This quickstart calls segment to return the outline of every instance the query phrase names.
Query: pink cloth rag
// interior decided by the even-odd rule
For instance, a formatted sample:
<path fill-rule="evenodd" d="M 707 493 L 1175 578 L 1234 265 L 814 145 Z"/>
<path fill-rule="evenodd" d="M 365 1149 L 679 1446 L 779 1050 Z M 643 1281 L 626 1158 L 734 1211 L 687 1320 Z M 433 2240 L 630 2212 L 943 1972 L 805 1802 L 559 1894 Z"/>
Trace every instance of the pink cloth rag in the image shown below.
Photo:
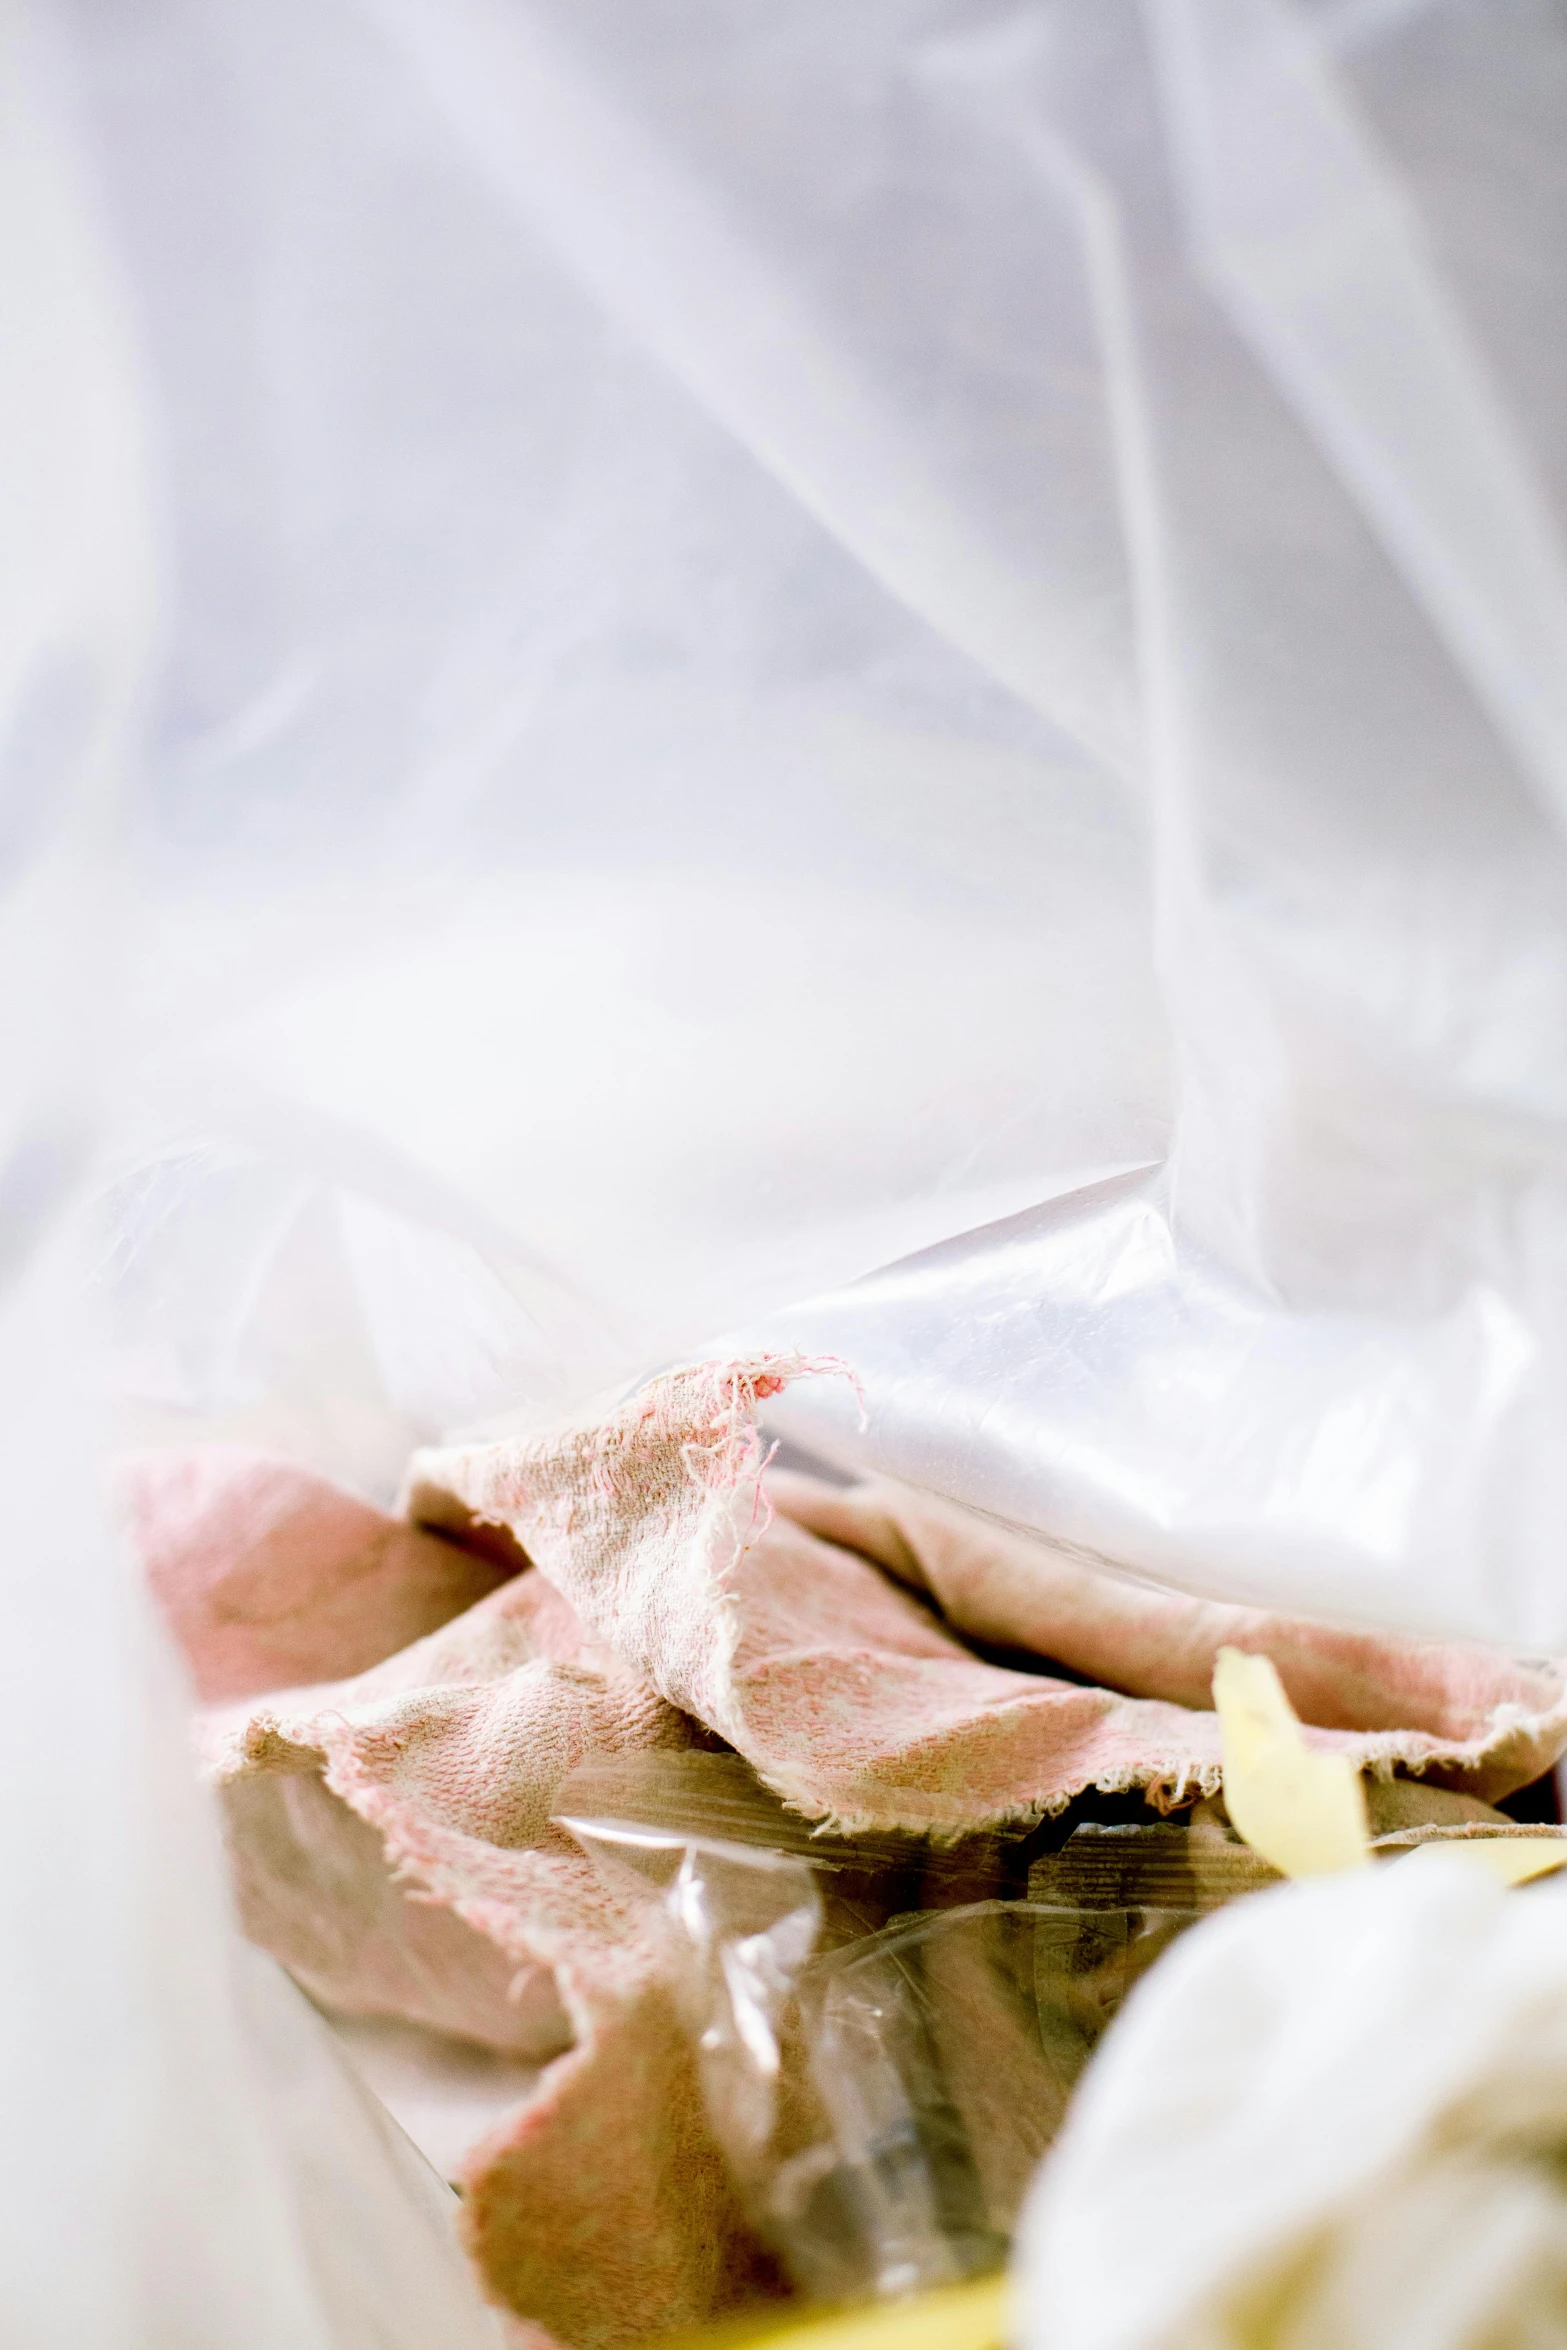
<path fill-rule="evenodd" d="M 1221 1742 L 1208 1699 L 1214 1656 L 1222 1642 L 1268 1651 L 1315 1737 L 1383 1776 L 1400 1767 L 1491 1799 L 1538 1776 L 1567 1744 L 1567 1689 L 1558 1665 L 1522 1665 L 1488 1651 L 1359 1633 L 1157 1593 L 939 1501 L 882 1484 L 841 1491 L 781 1475 L 765 1498 L 754 1402 L 809 1365 L 759 1358 L 665 1375 L 608 1420 L 552 1437 L 417 1454 L 410 1477 L 409 1512 L 422 1523 L 504 1526 L 589 1627 L 668 1699 L 734 1746 L 791 1805 L 850 1832 L 895 1828 L 955 1835 L 1055 1813 L 1085 1789 L 1142 1789 L 1164 1806 L 1219 1787 Z M 951 1627 L 1037 1654 L 1040 1670 L 981 1661 Z M 1051 1675 L 1045 1659 L 1092 1677 L 1088 1684 Z"/>
<path fill-rule="evenodd" d="M 353 2015 L 396 2015 L 543 2063 L 535 2093 L 469 2153 L 461 2172 L 463 2232 L 488 2291 L 533 2323 L 525 2338 L 595 2350 L 710 2317 L 778 2289 L 774 2269 L 742 2216 L 726 2169 L 707 2135 L 689 2041 L 670 2000 L 666 1965 L 644 1908 L 614 1898 L 548 1813 L 561 1779 L 583 1756 L 712 1741 L 581 1628 L 568 1604 L 503 1536 L 478 1530 L 460 1545 L 377 1511 L 293 1465 L 233 1447 L 131 1458 L 122 1464 L 121 1503 L 147 1570 L 204 1695 L 217 1699 L 287 1679 L 308 1683 L 208 1715 L 203 1738 L 219 1790 L 241 1923 L 326 2006 Z"/>
<path fill-rule="evenodd" d="M 491 2293 L 575 2350 L 597 2350 L 736 2308 L 775 2283 L 706 2130 L 692 2057 L 671 1996 L 669 1951 L 644 1906 L 611 1893 L 549 1817 L 562 1777 L 588 1756 L 727 1741 L 801 1812 L 853 1828 L 917 1828 L 948 1836 L 1056 1811 L 1083 1789 L 1143 1787 L 1166 1804 L 1218 1784 L 1218 1725 L 1203 1701 L 1220 1642 L 1268 1650 L 1314 1734 L 1383 1774 L 1400 1765 L 1491 1798 L 1539 1774 L 1567 1741 L 1562 1672 L 1472 1650 L 1394 1641 L 1155 1594 L 943 1503 L 884 1484 L 842 1490 L 774 1474 L 768 1500 L 755 1409 L 806 1364 L 763 1357 L 669 1373 L 611 1416 L 548 1437 L 418 1455 L 401 1524 L 294 1473 L 290 1508 L 262 1506 L 269 1485 L 252 1456 L 227 1456 L 236 1499 L 226 1508 L 222 1456 L 139 1474 L 139 1523 L 152 1571 L 209 1691 L 245 1686 L 263 1659 L 318 1678 L 214 1720 L 209 1729 L 245 1926 L 330 2006 L 420 2020 L 544 2062 L 536 2091 L 463 2166 L 464 2230 Z M 985 1661 L 958 1632 L 1039 1655 L 1039 1670 Z M 213 1597 L 239 1589 L 252 1612 L 238 1616 Z"/>
<path fill-rule="evenodd" d="M 373 1507 L 306 1470 L 246 1447 L 219 1445 L 198 1450 L 128 1454 L 118 1465 L 117 1500 L 151 1586 L 185 1656 L 202 1699 L 214 1701 L 293 1683 L 342 1677 L 360 1672 L 449 1620 L 496 1586 L 519 1562 L 451 1542 Z"/>

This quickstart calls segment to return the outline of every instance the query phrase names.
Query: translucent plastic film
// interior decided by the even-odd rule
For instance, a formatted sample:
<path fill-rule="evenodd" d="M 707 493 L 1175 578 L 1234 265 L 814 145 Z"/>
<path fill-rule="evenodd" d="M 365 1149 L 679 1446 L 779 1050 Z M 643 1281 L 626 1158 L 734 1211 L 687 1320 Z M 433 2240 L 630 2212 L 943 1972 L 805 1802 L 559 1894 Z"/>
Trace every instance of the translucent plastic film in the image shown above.
<path fill-rule="evenodd" d="M 1026 2183 L 1060 2126 L 1078 2079 L 1130 1990 L 1180 1934 L 1215 1908 L 1280 1880 L 1234 1837 L 1211 1802 L 1194 1824 L 1058 1822 L 933 1849 L 920 1838 L 822 1834 L 785 1809 L 735 1755 L 656 1753 L 587 1762 L 561 1788 L 559 1817 L 609 1885 L 661 1917 L 664 1959 L 697 2059 L 707 2126 L 733 2173 L 748 2214 L 795 2290 L 811 2300 L 852 2302 L 928 2289 L 1002 2264 Z"/>
<path fill-rule="evenodd" d="M 999 2266 L 1023 2187 L 1054 2128 L 1089 2045 L 1082 2036 L 1053 2048 L 1037 2024 L 1033 1913 L 1028 1904 L 991 1901 L 917 1913 L 867 1935 L 865 1911 L 895 1908 L 896 1866 L 870 1852 L 826 1858 L 644 1825 L 571 1816 L 566 1824 L 613 1883 L 637 1872 L 661 1886 L 669 1967 L 698 2059 L 707 2127 L 732 2171 L 750 2217 L 796 2291 L 815 2301 L 850 2302 L 926 2289 Z M 994 2095 L 1003 2060 L 1007 2089 Z"/>
<path fill-rule="evenodd" d="M 859 1366 L 868 1432 L 823 1388 L 790 1403 L 794 1430 L 1188 1586 L 1552 1647 L 1567 1637 L 1552 1560 L 1561 1508 L 1564 714 L 1562 26 L 1547 9 L 1308 0 L 793 8 L 777 22 L 701 0 L 347 0 L 254 13 L 224 0 L 59 11 L 62 45 L 136 375 L 61 432 L 116 476 L 142 447 L 167 613 L 158 657 L 121 639 L 148 733 L 121 840 L 136 950 L 117 981 L 103 1237 L 119 1371 L 143 1425 L 257 1431 L 384 1491 L 410 1438 L 561 1404 L 763 1318 Z M 13 696 L 48 733 L 47 662 Z"/>

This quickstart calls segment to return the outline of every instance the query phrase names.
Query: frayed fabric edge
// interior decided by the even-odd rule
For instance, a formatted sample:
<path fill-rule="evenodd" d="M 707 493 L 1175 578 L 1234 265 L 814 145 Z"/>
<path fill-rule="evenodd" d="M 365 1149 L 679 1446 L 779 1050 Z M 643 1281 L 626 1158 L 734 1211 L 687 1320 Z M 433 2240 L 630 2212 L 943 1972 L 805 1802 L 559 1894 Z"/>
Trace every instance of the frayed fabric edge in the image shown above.
<path fill-rule="evenodd" d="M 1090 1791 L 1109 1795 L 1142 1792 L 1157 1811 L 1168 1812 L 1222 1791 L 1222 1770 L 1216 1762 L 1195 1759 L 1181 1765 L 1159 1764 L 1145 1772 L 1134 1765 L 1099 1773 L 1067 1787 L 972 1813 L 957 1821 L 931 1819 L 928 1808 L 919 1819 L 888 1808 L 862 1809 L 841 1801 L 821 1811 L 802 1801 L 799 1791 L 780 1777 L 759 1769 L 763 1783 L 823 1836 L 905 1834 L 946 1851 L 972 1836 L 1025 1830 L 1066 1812 L 1074 1802 Z"/>
<path fill-rule="evenodd" d="M 820 1808 L 788 1776 L 757 1768 L 759 1777 L 785 1804 L 824 1836 L 900 1834 L 923 1838 L 939 1849 L 949 1849 L 970 1836 L 1025 1830 L 1066 1812 L 1072 1804 L 1091 1792 L 1108 1795 L 1141 1793 L 1155 1811 L 1168 1815 L 1198 1800 L 1223 1794 L 1223 1764 L 1210 1758 L 1189 1758 L 1099 1771 L 1043 1793 L 971 1812 L 955 1823 L 930 1818 L 928 1804 L 921 1818 L 898 1806 L 869 1807 L 839 1798 Z M 1399 1732 L 1366 1734 L 1385 1743 L 1356 1757 L 1358 1768 L 1375 1781 L 1474 1778 L 1494 1766 L 1496 1739 L 1479 1752 L 1455 1748 L 1413 1755 Z"/>
<path fill-rule="evenodd" d="M 610 1414 L 548 1432 L 483 1443 L 425 1448 L 412 1455 L 399 1499 L 399 1513 L 418 1524 L 420 1487 L 449 1491 L 466 1501 L 465 1476 L 446 1482 L 450 1466 L 483 1462 L 493 1484 L 550 1460 L 571 1462 L 601 1496 L 610 1490 L 627 1457 L 644 1445 L 680 1439 L 680 1459 L 693 1484 L 705 1492 L 728 1492 L 762 1470 L 766 1448 L 756 1423 L 757 1407 L 803 1376 L 842 1376 L 859 1391 L 857 1376 L 841 1357 L 765 1349 L 747 1356 L 701 1359 L 656 1373 Z M 477 1523 L 505 1527 L 508 1511 L 530 1498 L 523 1492 L 510 1501 L 502 1490 L 489 1502 L 467 1503 Z"/>

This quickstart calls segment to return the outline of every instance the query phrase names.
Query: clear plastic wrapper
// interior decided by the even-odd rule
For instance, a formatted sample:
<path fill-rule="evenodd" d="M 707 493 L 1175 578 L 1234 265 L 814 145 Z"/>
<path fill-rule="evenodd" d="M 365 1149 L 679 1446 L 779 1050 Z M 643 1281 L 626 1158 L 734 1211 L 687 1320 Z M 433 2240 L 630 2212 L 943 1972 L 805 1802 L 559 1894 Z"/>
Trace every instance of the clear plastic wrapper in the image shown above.
<path fill-rule="evenodd" d="M 1143 1910 L 1203 1914 L 1238 1896 L 1282 1882 L 1280 1873 L 1227 1830 L 1219 1806 L 1211 1801 L 1194 1807 L 1197 1816 L 1189 1822 L 1118 1823 L 1083 1822 L 1058 1849 L 1032 1859 L 1028 1877 L 1029 1899 L 1088 1911 Z"/>
<path fill-rule="evenodd" d="M 913 1916 L 814 1961 L 796 1983 L 796 2025 L 803 2051 L 800 2134 L 809 2142 L 781 2158 L 769 2183 L 765 2214 L 793 2272 L 807 2289 L 829 2298 L 909 2291 L 1000 2265 L 1024 2186 L 1063 2113 L 1076 2068 L 1063 2067 L 1049 2033 L 1041 2030 L 1035 1940 L 1039 1922 L 1028 1904 L 986 1903 Z"/>
<path fill-rule="evenodd" d="M 571 1775 L 557 1814 L 602 1868 L 663 1905 L 670 1963 L 699 2052 L 707 2116 L 757 2224 L 802 2292 L 828 2302 L 908 2292 L 979 2273 L 1003 2261 L 1026 2180 L 1060 2125 L 1077 2079 L 1131 1987 L 1180 1933 L 1222 1902 L 1279 1880 L 1228 1834 L 1213 1809 L 1196 1825 L 1084 1822 L 1056 1852 L 1039 1852 L 1040 1831 L 942 1850 L 908 1837 L 824 1837 L 783 1807 L 733 1755 L 683 1754 L 596 1763 Z M 977 1884 L 1013 1881 L 1026 1867 L 1029 1898 L 963 1898 Z M 901 1909 L 916 1885 L 928 1907 Z"/>
<path fill-rule="evenodd" d="M 823 1891 L 825 1932 L 835 1941 L 879 1929 L 896 1914 L 1021 1893 L 1026 1889 L 1030 1856 L 1042 1840 L 1066 1833 L 1053 1822 L 1031 1833 L 981 1833 L 940 1845 L 913 1833 L 834 1834 L 808 1821 L 765 1786 L 751 1765 L 732 1752 L 656 1751 L 593 1759 L 573 1769 L 559 1791 L 554 1814 L 607 1865 L 635 1871 L 648 1882 L 667 1885 L 687 1849 L 730 1846 L 803 1864 Z"/>
<path fill-rule="evenodd" d="M 1281 1882 L 1278 1872 L 1228 1835 L 1210 1812 L 1196 1824 L 1080 1825 L 1059 1851 L 1036 1858 L 1029 1870 L 1029 1900 L 1039 1908 L 1035 1945 L 1040 2030 L 1055 2050 L 1057 2063 L 1075 2079 L 1132 1988 L 1179 1936 L 1204 1916 L 1236 1898 Z"/>

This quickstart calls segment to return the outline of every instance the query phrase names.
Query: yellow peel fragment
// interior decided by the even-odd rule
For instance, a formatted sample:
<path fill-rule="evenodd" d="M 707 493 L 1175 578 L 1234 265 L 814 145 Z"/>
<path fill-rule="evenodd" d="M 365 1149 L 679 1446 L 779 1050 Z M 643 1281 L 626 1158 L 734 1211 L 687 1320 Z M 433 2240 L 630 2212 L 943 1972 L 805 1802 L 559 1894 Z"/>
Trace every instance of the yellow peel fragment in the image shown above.
<path fill-rule="evenodd" d="M 990 2276 L 858 2308 L 775 2315 L 758 2320 L 733 2319 L 674 2337 L 660 2337 L 654 2350 L 797 2350 L 876 2350 L 1000 2350 L 1012 2334 L 1010 2281 L 1003 2276 Z"/>
<path fill-rule="evenodd" d="M 1567 1838 L 1557 1843 L 1547 1838 L 1477 1837 L 1452 1840 L 1441 1847 L 1473 1860 L 1506 1885 L 1515 1886 L 1567 1865 Z"/>
<path fill-rule="evenodd" d="M 1366 1806 L 1359 1771 L 1347 1755 L 1310 1749 L 1270 1658 L 1225 1647 L 1218 1652 L 1213 1683 L 1214 1701 L 1221 1725 L 1224 1799 L 1233 1827 L 1260 1856 L 1291 1878 L 1323 1875 L 1368 1865 L 1370 1856 Z"/>

